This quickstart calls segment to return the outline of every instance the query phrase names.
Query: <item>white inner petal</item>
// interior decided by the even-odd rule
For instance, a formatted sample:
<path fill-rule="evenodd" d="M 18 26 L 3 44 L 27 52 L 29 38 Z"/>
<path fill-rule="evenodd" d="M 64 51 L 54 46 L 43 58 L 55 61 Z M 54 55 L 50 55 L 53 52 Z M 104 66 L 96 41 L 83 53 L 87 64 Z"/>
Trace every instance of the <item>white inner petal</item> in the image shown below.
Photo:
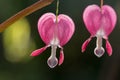
<path fill-rule="evenodd" d="M 59 45 L 59 41 L 58 38 L 53 38 L 50 43 L 52 45 Z"/>
<path fill-rule="evenodd" d="M 57 47 L 59 44 L 59 42 L 58 38 L 54 37 L 51 41 L 50 43 L 51 47 L 51 56 L 49 57 L 47 62 L 50 68 L 54 68 L 58 63 L 58 59 L 56 57 L 56 53 Z"/>
<path fill-rule="evenodd" d="M 51 55 L 48 59 L 47 64 L 48 62 L 49 67 L 54 68 L 58 63 L 58 61 L 56 57 L 56 51 L 57 47 L 58 46 L 55 45 L 51 46 L 52 51 L 51 49 Z"/>
<path fill-rule="evenodd" d="M 94 51 L 94 52 L 97 57 L 101 57 L 104 53 L 105 52 L 103 47 L 102 46 L 102 39 L 104 35 L 104 33 L 103 29 L 101 29 L 97 32 L 96 36 L 97 38 L 96 43 L 96 47 Z"/>
<path fill-rule="evenodd" d="M 99 48 L 97 46 L 94 50 L 94 54 L 98 57 L 101 57 L 104 53 L 105 51 L 103 47 Z"/>
<path fill-rule="evenodd" d="M 97 31 L 96 38 L 98 36 L 102 36 L 103 38 L 104 34 L 105 34 L 103 29 L 101 29 Z"/>

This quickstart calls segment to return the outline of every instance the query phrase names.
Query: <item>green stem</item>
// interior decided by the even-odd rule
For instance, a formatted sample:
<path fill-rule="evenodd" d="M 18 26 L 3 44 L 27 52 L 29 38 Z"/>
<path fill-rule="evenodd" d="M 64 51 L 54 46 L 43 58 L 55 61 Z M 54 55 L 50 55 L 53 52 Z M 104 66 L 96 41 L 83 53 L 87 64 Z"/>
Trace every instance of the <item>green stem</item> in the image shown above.
<path fill-rule="evenodd" d="M 56 23 L 58 20 L 57 19 L 59 11 L 59 0 L 57 0 L 56 12 Z"/>
<path fill-rule="evenodd" d="M 28 7 L 19 12 L 8 19 L 2 23 L 0 25 L 0 32 L 4 31 L 8 26 L 9 28 L 9 25 L 13 24 L 13 23 L 21 18 L 22 18 L 38 10 L 39 9 L 40 9 L 52 3 L 54 0 L 39 0 L 39 1 Z"/>

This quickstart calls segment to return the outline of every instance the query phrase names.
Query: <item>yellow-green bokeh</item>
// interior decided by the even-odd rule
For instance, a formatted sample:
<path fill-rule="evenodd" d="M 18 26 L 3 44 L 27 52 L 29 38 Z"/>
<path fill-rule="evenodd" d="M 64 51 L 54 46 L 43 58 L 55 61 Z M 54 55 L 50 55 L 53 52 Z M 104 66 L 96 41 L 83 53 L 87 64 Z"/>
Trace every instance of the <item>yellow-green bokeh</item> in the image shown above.
<path fill-rule="evenodd" d="M 29 23 L 26 18 L 23 19 L 21 19 L 16 22 L 13 24 L 7 29 L 5 31 L 3 34 L 3 42 L 5 54 L 5 57 L 8 61 L 13 62 L 18 62 L 25 61 L 30 59 L 30 56 L 29 56 L 31 52 L 31 51 L 35 49 L 35 45 L 34 41 L 30 38 L 30 32 L 31 34 L 30 27 Z"/>

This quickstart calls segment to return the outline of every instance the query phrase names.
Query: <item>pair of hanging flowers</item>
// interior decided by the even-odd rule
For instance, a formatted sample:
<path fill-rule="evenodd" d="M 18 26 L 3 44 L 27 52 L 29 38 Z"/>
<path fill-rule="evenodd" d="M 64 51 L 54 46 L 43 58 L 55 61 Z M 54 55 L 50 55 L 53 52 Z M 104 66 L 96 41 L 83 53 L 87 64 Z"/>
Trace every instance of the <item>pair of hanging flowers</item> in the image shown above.
<path fill-rule="evenodd" d="M 54 68 L 57 64 L 60 65 L 63 63 L 64 59 L 64 54 L 63 47 L 71 38 L 75 30 L 75 25 L 72 19 L 68 16 L 64 14 L 59 14 L 58 16 L 58 8 L 59 0 L 58 0 L 56 14 L 55 16 L 53 13 L 46 13 L 42 15 L 38 21 L 38 31 L 41 38 L 46 45 L 43 47 L 32 52 L 31 56 L 37 56 L 39 55 L 49 47 L 51 47 L 51 54 L 47 61 L 48 64 L 50 68 Z M 112 54 L 112 48 L 108 40 L 108 37 L 109 35 L 113 30 L 115 26 L 116 22 L 117 19 L 116 14 L 114 10 L 111 6 L 107 5 L 103 5 L 101 2 L 101 7 L 100 7 L 96 5 L 90 5 L 86 7 L 83 13 L 83 20 L 87 29 L 89 32 L 91 36 L 83 43 L 82 48 L 82 52 L 84 52 L 85 51 L 87 46 L 94 36 L 95 37 L 97 38 L 96 44 L 96 48 L 94 49 L 94 53 L 97 57 L 101 57 L 104 53 L 105 51 L 103 47 L 102 46 L 102 39 L 105 39 L 106 41 L 106 50 L 109 56 L 113 55 Z M 61 49 L 60 52 L 59 61 L 56 57 L 56 53 L 57 47 Z"/>

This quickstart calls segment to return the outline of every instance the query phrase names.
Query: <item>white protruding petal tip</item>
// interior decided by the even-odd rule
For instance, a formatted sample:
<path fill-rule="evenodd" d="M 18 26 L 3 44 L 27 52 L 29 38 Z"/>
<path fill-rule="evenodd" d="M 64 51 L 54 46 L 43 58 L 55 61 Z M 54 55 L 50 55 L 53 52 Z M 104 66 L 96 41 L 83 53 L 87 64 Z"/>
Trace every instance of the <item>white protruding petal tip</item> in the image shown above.
<path fill-rule="evenodd" d="M 104 53 L 105 51 L 103 47 L 100 48 L 96 47 L 94 51 L 94 54 L 98 57 L 100 58 Z"/>
<path fill-rule="evenodd" d="M 50 68 L 54 68 L 58 63 L 58 59 L 55 57 L 49 57 L 47 61 L 47 63 Z"/>

